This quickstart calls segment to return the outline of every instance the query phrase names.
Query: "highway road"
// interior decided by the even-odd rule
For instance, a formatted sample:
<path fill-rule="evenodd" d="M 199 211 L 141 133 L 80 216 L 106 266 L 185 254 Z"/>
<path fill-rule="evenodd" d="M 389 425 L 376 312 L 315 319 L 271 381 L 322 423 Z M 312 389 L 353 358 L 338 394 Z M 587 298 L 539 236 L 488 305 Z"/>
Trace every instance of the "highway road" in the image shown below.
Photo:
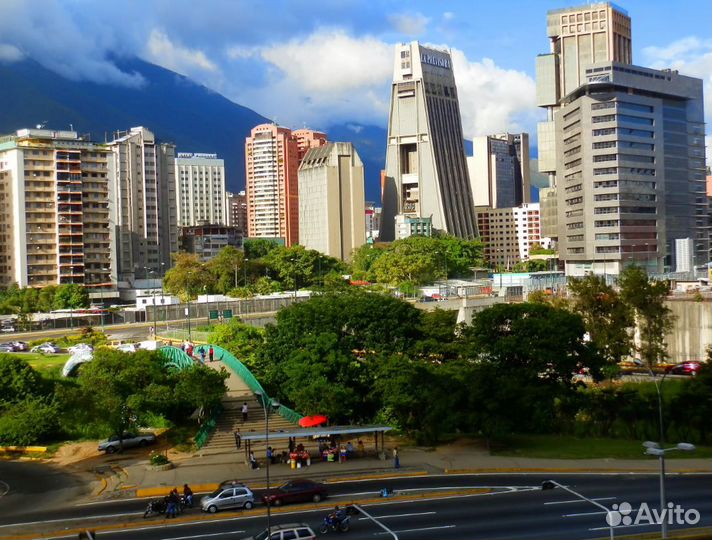
<path fill-rule="evenodd" d="M 364 508 L 400 539 L 579 539 L 609 537 L 604 511 L 560 489 L 541 491 L 542 480 L 553 479 L 608 507 L 628 502 L 633 508 L 632 519 L 644 502 L 652 509 L 658 505 L 658 476 L 653 474 L 517 474 L 433 475 L 385 480 L 353 481 L 329 484 L 329 504 L 341 504 L 360 499 L 371 499 Z M 215 539 L 236 540 L 258 532 L 266 526 L 266 515 L 244 515 L 241 511 L 207 516 L 196 509 L 188 510 L 179 520 L 141 519 L 146 500 L 124 500 L 66 504 L 37 513 L 29 504 L 23 511 L 15 500 L 8 513 L 0 511 L 0 539 L 20 534 L 25 538 L 76 538 L 75 528 L 94 527 L 99 530 L 99 538 L 117 540 L 170 540 Z M 698 523 L 670 525 L 671 529 L 712 525 L 712 475 L 690 475 L 667 476 L 668 500 L 687 510 L 696 509 L 700 517 Z M 271 523 L 305 522 L 316 530 L 327 512 L 326 507 L 311 505 L 276 508 Z M 362 515 L 352 518 L 352 529 L 346 536 L 355 539 L 395 538 L 391 534 Z M 633 524 L 615 528 L 616 535 L 656 531 L 660 525 Z M 384 499 L 373 501 L 383 486 L 395 489 L 398 496 L 408 497 L 421 496 L 410 500 Z M 464 488 L 497 488 L 487 492 L 463 493 Z M 104 530 L 110 523 L 123 525 L 121 530 Z M 19 500 L 32 494 L 14 494 Z M 33 530 L 46 532 L 32 537 Z"/>

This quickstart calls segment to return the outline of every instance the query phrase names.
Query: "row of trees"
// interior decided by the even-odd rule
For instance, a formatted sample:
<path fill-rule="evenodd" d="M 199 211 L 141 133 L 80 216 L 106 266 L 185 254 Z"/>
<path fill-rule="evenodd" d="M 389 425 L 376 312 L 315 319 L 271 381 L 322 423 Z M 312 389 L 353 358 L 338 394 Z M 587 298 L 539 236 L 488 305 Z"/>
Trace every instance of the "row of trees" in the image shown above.
<path fill-rule="evenodd" d="M 196 366 L 180 372 L 167 371 L 164 367 L 164 359 L 159 352 L 140 351 L 133 354 L 125 353 L 106 348 L 99 348 L 95 352 L 93 361 L 83 365 L 75 379 L 45 379 L 23 359 L 13 355 L 0 355 L 0 444 L 25 445 L 61 439 L 98 438 L 120 433 L 135 427 L 184 421 L 197 407 L 209 408 L 218 405 L 225 390 L 226 373 L 202 366 Z"/>
<path fill-rule="evenodd" d="M 261 331 L 236 321 L 216 327 L 209 339 L 233 351 L 257 376 L 270 393 L 304 414 L 328 414 L 333 422 L 385 422 L 397 426 L 422 441 L 435 442 L 446 432 L 480 433 L 489 439 L 511 433 L 601 433 L 615 415 L 606 397 L 600 399 L 595 390 L 578 388 L 571 375 L 586 366 L 594 378 L 601 378 L 609 353 L 594 339 L 586 340 L 586 323 L 579 313 L 546 303 L 500 304 L 478 313 L 469 327 L 457 326 L 455 312 L 425 312 L 392 297 L 360 291 L 349 291 L 338 294 L 325 294 L 279 311 L 276 324 Z M 674 420 L 679 429 L 687 429 L 699 441 L 710 439 L 701 416 L 689 418 L 680 415 Z M 648 401 L 649 387 L 647 393 L 613 392 L 618 403 L 643 403 L 654 408 L 654 401 Z M 700 377 L 675 393 L 680 404 L 703 384 L 710 389 L 710 378 Z M 655 434 L 655 415 L 642 411 L 637 420 L 637 429 Z M 610 435 L 627 436 L 622 427 Z"/>
<path fill-rule="evenodd" d="M 74 284 L 65 284 L 57 286 L 48 286 L 40 289 L 36 288 L 20 288 L 15 283 L 7 288 L 0 290 L 0 314 L 27 314 L 39 312 L 47 312 L 59 309 L 74 309 L 85 308 L 89 306 L 89 298 L 88 291 L 80 285 Z"/>

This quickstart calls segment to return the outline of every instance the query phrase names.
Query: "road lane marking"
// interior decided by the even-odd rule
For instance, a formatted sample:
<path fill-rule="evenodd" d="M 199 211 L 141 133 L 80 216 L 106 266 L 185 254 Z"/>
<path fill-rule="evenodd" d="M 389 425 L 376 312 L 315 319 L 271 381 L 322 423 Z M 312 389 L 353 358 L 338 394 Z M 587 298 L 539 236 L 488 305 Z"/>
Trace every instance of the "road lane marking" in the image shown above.
<path fill-rule="evenodd" d="M 386 532 L 380 533 L 381 534 L 390 534 L 394 540 L 399 540 L 397 534 L 386 526 L 386 525 L 382 523 L 377 519 L 364 510 L 360 505 L 354 504 L 353 506 L 366 516 L 369 519 L 376 524 Z"/>
<path fill-rule="evenodd" d="M 594 512 L 577 513 L 571 514 L 565 514 L 561 516 L 564 517 L 578 517 L 582 516 L 599 515 L 605 515 L 609 513 L 610 512 L 596 511 Z M 633 512 L 639 510 L 638 508 L 634 508 L 630 511 Z"/>
<path fill-rule="evenodd" d="M 1 480 L 0 481 L 0 497 L 1 497 L 5 495 L 9 492 L 10 488 L 9 484 Z"/>
<path fill-rule="evenodd" d="M 165 538 L 161 540 L 188 540 L 194 538 L 201 538 L 219 536 L 225 535 L 243 533 L 247 531 L 243 530 L 235 530 L 233 531 L 227 531 L 215 533 L 211 533 L 201 534 L 186 536 Z"/>
<path fill-rule="evenodd" d="M 374 516 L 380 519 L 395 518 L 406 517 L 436 514 L 438 512 L 432 511 L 427 512 L 413 513 L 400 514 L 390 515 L 378 516 Z M 362 517 L 358 520 L 366 520 L 370 518 Z"/>
<path fill-rule="evenodd" d="M 123 513 L 106 515 L 92 516 L 86 516 L 78 517 L 36 521 L 7 524 L 0 525 L 0 528 L 4 528 L 16 526 L 21 526 L 34 525 L 48 523 L 53 523 L 71 521 L 78 521 L 92 519 L 97 519 L 143 515 L 141 512 L 132 512 L 130 513 Z"/>
<path fill-rule="evenodd" d="M 615 526 L 614 529 L 615 530 L 626 528 L 643 527 L 657 527 L 661 526 L 657 523 L 646 523 L 644 524 L 620 525 Z M 604 527 L 589 528 L 590 531 L 607 530 L 611 528 L 608 526 Z"/>
<path fill-rule="evenodd" d="M 582 503 L 587 501 L 579 499 L 574 500 L 556 501 L 545 502 L 544 505 L 551 505 L 575 503 Z M 618 497 L 602 497 L 598 498 L 592 498 L 591 500 L 595 501 L 614 500 Z"/>
<path fill-rule="evenodd" d="M 401 530 L 391 531 L 396 534 L 401 533 L 416 532 L 432 530 L 437 530 L 454 528 L 457 526 L 453 524 L 454 525 L 435 526 L 431 527 L 419 528 Z M 382 535 L 388 533 L 382 532 L 378 532 L 373 535 Z"/>

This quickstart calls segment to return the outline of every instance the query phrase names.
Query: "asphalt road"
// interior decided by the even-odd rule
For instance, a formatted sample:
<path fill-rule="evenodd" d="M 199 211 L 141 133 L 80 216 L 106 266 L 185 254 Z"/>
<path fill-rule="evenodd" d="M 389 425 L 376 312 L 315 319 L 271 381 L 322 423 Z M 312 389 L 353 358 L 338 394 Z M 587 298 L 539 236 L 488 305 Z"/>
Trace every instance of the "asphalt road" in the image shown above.
<path fill-rule="evenodd" d="M 404 502 L 387 499 L 364 508 L 402 539 L 564 539 L 573 538 L 582 539 L 608 537 L 608 528 L 603 511 L 562 490 L 541 491 L 540 486 L 544 479 L 553 479 L 607 506 L 629 502 L 636 513 L 644 502 L 652 509 L 658 505 L 658 477 L 654 475 L 558 474 L 456 475 L 431 475 L 420 477 L 329 484 L 330 502 L 342 504 L 358 497 L 372 497 L 385 485 L 403 494 L 427 493 L 426 498 Z M 113 532 L 101 532 L 100 539 L 131 540 L 183 540 L 216 538 L 234 540 L 259 532 L 266 524 L 266 516 L 238 517 L 216 514 L 207 520 L 191 522 L 164 522 L 158 518 L 140 519 L 146 500 L 131 500 L 66 506 L 39 514 L 30 511 L 6 515 L 0 498 L 0 537 L 29 532 L 41 520 L 47 529 L 60 530 L 94 526 L 107 520 L 135 523 L 131 528 Z M 700 521 L 695 526 L 712 526 L 712 475 L 669 475 L 667 479 L 668 500 L 687 509 L 694 508 L 700 513 Z M 308 505 L 282 508 L 272 519 L 273 524 L 304 522 L 317 529 L 327 511 Z M 394 538 L 362 515 L 352 519 L 352 529 L 347 536 L 351 538 Z M 504 487 L 496 493 L 451 496 L 443 498 L 436 495 L 464 487 Z M 640 525 L 615 528 L 618 535 L 659 530 L 659 525 Z M 37 538 L 53 538 L 74 537 L 60 534 L 38 535 Z M 187 513 L 207 517 L 195 508 Z M 682 525 L 670 525 L 672 530 Z"/>

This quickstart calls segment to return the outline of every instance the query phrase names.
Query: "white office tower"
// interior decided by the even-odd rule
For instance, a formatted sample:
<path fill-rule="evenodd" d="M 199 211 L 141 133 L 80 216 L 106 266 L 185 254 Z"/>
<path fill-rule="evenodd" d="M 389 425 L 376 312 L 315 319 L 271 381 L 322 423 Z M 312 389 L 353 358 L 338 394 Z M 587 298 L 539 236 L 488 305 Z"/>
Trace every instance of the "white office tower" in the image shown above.
<path fill-rule="evenodd" d="M 192 153 L 179 153 L 175 161 L 178 205 L 177 221 L 179 227 L 187 227 L 205 224 L 226 225 L 228 220 L 226 215 L 225 192 L 225 172 L 224 161 L 218 158 L 216 154 Z"/>
<path fill-rule="evenodd" d="M 464 238 L 474 238 L 477 234 L 475 215 L 465 156 L 460 110 L 450 54 L 446 51 L 423 47 L 417 42 L 396 45 L 388 134 L 385 176 L 382 183 L 382 220 L 380 234 L 381 240 L 393 240 L 395 236 L 395 217 L 400 214 L 411 219 L 431 218 L 433 228 Z"/>

